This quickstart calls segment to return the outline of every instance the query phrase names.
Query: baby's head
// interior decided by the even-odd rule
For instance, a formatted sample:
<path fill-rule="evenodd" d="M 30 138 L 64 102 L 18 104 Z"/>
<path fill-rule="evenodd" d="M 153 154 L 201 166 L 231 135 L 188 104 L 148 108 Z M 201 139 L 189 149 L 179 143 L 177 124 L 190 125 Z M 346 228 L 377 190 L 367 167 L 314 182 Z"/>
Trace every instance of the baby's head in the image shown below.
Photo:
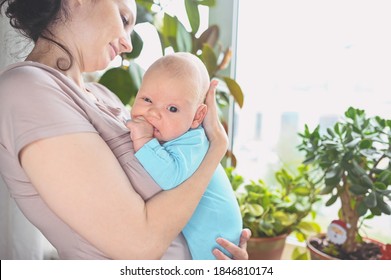
<path fill-rule="evenodd" d="M 159 59 L 151 65 L 144 75 L 142 83 L 134 104 L 132 108 L 132 118 L 143 117 L 154 126 L 155 130 L 154 136 L 160 141 L 168 141 L 178 137 L 190 129 L 197 128 L 202 122 L 207 110 L 204 100 L 210 84 L 210 79 L 207 69 L 201 60 L 193 54 L 180 52 L 164 56 Z"/>
<path fill-rule="evenodd" d="M 176 82 L 183 82 L 188 87 L 188 91 L 184 92 L 181 94 L 193 95 L 194 101 L 197 103 L 203 103 L 210 84 L 210 78 L 207 70 L 203 62 L 196 56 L 190 53 L 182 52 L 177 52 L 160 58 L 154 63 L 150 67 L 145 74 L 146 75 L 153 73 L 153 72 L 158 75 L 163 76 L 168 79 L 173 79 L 178 81 Z"/>

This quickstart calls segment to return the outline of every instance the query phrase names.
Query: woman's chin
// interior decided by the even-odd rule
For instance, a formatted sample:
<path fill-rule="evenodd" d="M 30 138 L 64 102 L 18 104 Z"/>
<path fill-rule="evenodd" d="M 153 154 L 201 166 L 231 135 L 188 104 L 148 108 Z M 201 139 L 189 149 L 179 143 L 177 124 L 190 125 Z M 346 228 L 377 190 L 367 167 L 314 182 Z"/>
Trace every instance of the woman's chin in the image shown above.
<path fill-rule="evenodd" d="M 109 65 L 110 61 L 107 62 L 96 64 L 90 67 L 85 68 L 83 72 L 87 72 L 88 73 L 92 72 L 101 71 L 107 69 L 107 68 Z"/>

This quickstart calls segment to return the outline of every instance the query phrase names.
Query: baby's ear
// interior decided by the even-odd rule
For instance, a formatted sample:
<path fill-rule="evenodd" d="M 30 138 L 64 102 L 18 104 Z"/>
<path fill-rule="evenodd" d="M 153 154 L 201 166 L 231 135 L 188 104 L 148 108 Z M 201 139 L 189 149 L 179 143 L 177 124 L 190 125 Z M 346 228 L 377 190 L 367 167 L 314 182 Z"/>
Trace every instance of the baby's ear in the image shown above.
<path fill-rule="evenodd" d="M 206 116 L 207 110 L 207 105 L 205 104 L 200 104 L 195 114 L 191 127 L 193 129 L 199 127 L 203 121 L 205 116 Z"/>

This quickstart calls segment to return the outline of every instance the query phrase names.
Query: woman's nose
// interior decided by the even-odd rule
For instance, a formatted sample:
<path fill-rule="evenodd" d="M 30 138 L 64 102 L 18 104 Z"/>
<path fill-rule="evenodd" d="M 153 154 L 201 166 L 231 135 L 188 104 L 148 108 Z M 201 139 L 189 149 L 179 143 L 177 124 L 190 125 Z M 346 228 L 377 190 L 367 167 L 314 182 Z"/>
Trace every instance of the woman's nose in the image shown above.
<path fill-rule="evenodd" d="M 119 41 L 121 49 L 120 52 L 126 52 L 128 53 L 132 51 L 133 49 L 132 43 L 131 41 L 131 37 L 129 36 L 122 36 Z"/>

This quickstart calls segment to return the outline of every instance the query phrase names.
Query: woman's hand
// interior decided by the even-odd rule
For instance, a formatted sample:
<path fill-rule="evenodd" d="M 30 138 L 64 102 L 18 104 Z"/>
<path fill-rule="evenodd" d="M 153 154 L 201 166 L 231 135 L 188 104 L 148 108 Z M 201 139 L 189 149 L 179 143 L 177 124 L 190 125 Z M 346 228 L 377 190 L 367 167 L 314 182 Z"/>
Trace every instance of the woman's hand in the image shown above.
<path fill-rule="evenodd" d="M 203 122 L 203 126 L 209 141 L 211 144 L 224 150 L 223 152 L 225 153 L 228 147 L 228 138 L 226 132 L 219 119 L 218 114 L 216 99 L 216 90 L 218 82 L 217 80 L 212 80 L 206 97 L 205 102 L 208 108 L 207 113 Z"/>
<path fill-rule="evenodd" d="M 248 260 L 247 245 L 247 241 L 250 239 L 251 235 L 251 231 L 248 229 L 243 229 L 240 239 L 239 246 L 237 246 L 234 244 L 225 239 L 221 238 L 217 238 L 217 243 L 225 249 L 230 253 L 231 253 L 233 257 L 232 258 L 234 260 Z M 213 252 L 214 256 L 219 260 L 232 260 L 218 249 L 214 249 Z"/>

